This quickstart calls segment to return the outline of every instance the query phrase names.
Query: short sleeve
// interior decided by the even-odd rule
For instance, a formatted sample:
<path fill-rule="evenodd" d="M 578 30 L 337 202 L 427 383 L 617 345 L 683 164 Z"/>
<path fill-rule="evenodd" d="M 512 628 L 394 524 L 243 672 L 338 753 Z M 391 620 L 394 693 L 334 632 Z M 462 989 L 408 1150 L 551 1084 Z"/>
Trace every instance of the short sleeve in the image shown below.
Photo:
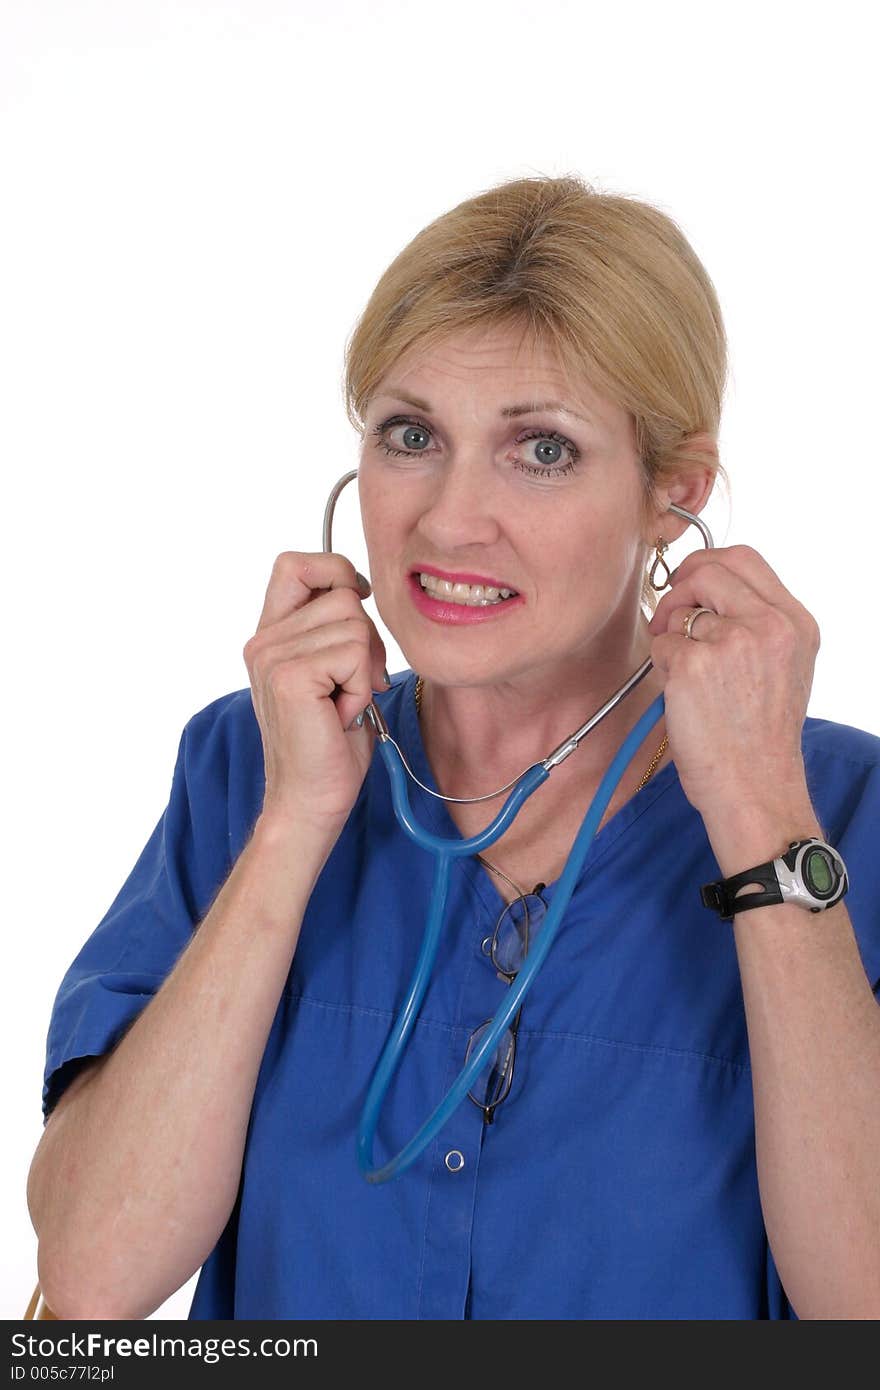
<path fill-rule="evenodd" d="M 173 968 L 228 875 L 232 863 L 228 828 L 229 740 L 223 715 L 230 697 L 224 697 L 193 716 L 181 734 L 168 804 L 111 907 L 72 961 L 59 986 L 52 1009 L 47 1038 L 42 1101 L 44 1123 L 66 1087 L 87 1058 L 109 1052 L 150 1001 Z"/>
<path fill-rule="evenodd" d="M 844 898 L 868 980 L 875 993 L 880 989 L 880 856 L 878 852 L 878 828 L 880 824 L 880 762 L 859 761 L 854 757 L 835 759 L 832 773 L 832 760 L 826 758 L 825 777 L 837 779 L 833 797 L 828 798 L 829 811 L 825 814 L 821 799 L 815 802 L 820 813 L 820 822 L 831 843 L 839 852 L 847 867 L 849 886 Z M 861 740 L 875 756 L 880 750 L 880 739 L 864 733 Z"/>

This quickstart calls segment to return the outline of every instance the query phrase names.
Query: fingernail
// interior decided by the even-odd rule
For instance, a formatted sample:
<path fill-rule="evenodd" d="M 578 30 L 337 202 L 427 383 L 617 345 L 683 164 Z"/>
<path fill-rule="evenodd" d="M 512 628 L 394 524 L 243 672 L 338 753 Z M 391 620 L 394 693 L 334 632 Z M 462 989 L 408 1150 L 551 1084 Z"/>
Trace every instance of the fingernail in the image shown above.
<path fill-rule="evenodd" d="M 356 578 L 361 589 L 366 591 L 368 594 L 372 592 L 372 587 L 370 581 L 363 575 L 359 572 L 356 571 Z"/>
<path fill-rule="evenodd" d="M 383 671 L 383 676 L 385 684 L 390 686 L 391 682 L 391 679 L 387 670 L 387 667 Z"/>

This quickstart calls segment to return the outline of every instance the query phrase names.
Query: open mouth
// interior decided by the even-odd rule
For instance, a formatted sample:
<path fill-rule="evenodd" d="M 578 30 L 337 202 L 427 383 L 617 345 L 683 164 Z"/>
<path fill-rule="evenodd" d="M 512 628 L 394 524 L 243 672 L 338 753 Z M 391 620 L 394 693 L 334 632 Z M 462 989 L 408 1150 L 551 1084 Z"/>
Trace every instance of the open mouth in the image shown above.
<path fill-rule="evenodd" d="M 421 589 L 428 597 L 447 603 L 457 604 L 468 607 L 485 607 L 500 604 L 517 596 L 517 590 L 477 584 L 454 583 L 423 572 L 415 572 L 413 577 L 417 579 Z"/>

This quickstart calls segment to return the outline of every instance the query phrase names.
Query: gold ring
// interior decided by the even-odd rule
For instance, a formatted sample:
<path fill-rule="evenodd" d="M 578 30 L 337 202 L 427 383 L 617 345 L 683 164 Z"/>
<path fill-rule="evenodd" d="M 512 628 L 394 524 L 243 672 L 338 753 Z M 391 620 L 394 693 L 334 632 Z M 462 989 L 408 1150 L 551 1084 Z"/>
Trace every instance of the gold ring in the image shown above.
<path fill-rule="evenodd" d="M 683 632 L 685 637 L 692 640 L 696 640 L 692 634 L 692 628 L 695 621 L 696 617 L 703 613 L 712 613 L 712 610 L 702 607 L 697 607 L 690 611 L 683 624 Z"/>

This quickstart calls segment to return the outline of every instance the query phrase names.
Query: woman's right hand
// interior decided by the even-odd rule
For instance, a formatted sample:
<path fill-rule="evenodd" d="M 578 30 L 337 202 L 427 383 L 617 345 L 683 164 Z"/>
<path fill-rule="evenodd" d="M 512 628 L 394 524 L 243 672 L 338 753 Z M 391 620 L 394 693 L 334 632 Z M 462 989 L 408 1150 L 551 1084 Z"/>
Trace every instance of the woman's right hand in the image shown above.
<path fill-rule="evenodd" d="M 274 564 L 257 630 L 242 649 L 251 684 L 253 705 L 262 736 L 266 780 L 262 819 L 313 826 L 338 836 L 354 804 L 371 760 L 375 735 L 367 718 L 359 729 L 351 724 L 372 700 L 374 691 L 384 691 L 385 647 L 372 620 L 363 610 L 362 599 L 367 597 L 351 562 L 339 553 L 285 552 L 279 555 Z M 337 686 L 341 688 L 335 701 L 331 698 Z"/>

